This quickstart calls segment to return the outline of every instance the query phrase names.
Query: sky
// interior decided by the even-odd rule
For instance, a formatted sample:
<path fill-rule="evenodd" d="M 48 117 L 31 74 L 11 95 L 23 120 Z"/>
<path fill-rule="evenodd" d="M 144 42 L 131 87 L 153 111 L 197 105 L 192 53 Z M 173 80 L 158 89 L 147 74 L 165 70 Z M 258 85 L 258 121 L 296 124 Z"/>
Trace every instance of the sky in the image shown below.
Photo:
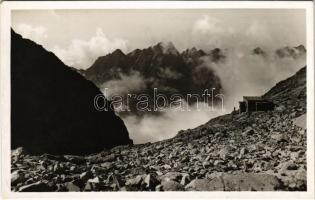
<path fill-rule="evenodd" d="M 76 68 L 85 69 L 91 66 L 97 57 L 105 55 L 118 48 L 127 53 L 138 48 L 145 48 L 160 42 L 167 42 L 172 41 L 179 51 L 193 47 L 201 48 L 206 50 L 217 47 L 222 48 L 239 48 L 244 47 L 252 49 L 258 46 L 273 49 L 285 46 L 295 46 L 306 43 L 305 11 L 301 9 L 199 9 L 138 10 L 131 10 L 16 10 L 12 12 L 12 26 L 15 31 L 41 44 L 47 49 L 55 53 L 65 63 Z"/>
<path fill-rule="evenodd" d="M 192 128 L 205 123 L 210 119 L 222 114 L 231 112 L 233 108 L 238 106 L 238 101 L 242 100 L 242 96 L 249 96 L 262 95 L 278 82 L 292 75 L 306 64 L 305 56 L 297 58 L 279 58 L 275 56 L 264 57 L 251 55 L 250 51 L 257 47 L 261 48 L 270 55 L 277 49 L 287 46 L 293 47 L 300 45 L 306 46 L 306 21 L 305 10 L 296 9 L 201 9 L 171 10 L 34 10 L 25 11 L 21 10 L 12 12 L 12 27 L 17 33 L 42 45 L 48 50 L 54 52 L 66 65 L 81 69 L 88 69 L 99 56 L 103 56 L 118 48 L 127 53 L 135 49 L 147 48 L 160 42 L 172 42 L 179 51 L 194 47 L 203 49 L 207 51 L 217 47 L 228 51 L 225 63 L 214 63 L 204 59 L 202 64 L 215 72 L 220 78 L 224 91 L 224 111 L 209 112 L 205 110 L 197 110 L 192 108 L 190 112 L 178 113 L 168 110 L 159 116 L 148 116 L 141 118 L 134 116 L 123 117 L 131 138 L 137 143 L 153 142 L 173 137 L 180 130 Z M 139 76 L 129 76 L 116 81 L 115 86 L 121 86 L 128 90 L 135 89 L 131 87 L 139 87 Z M 127 80 L 128 85 L 122 81 Z"/>

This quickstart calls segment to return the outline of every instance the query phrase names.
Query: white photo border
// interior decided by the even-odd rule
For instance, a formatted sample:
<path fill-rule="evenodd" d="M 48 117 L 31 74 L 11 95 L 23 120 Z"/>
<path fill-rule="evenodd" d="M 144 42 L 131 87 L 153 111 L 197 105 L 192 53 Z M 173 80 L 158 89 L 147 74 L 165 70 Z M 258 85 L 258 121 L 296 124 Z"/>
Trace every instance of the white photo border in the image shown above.
<path fill-rule="evenodd" d="M 118 199 L 200 199 L 226 199 L 224 198 L 242 199 L 314 199 L 314 28 L 313 1 L 88 1 L 79 1 L 41 2 L 37 1 L 31 2 L 11 2 L 1 2 L 1 43 L 0 56 L 1 60 L 0 71 L 0 114 L 1 148 L 1 182 L 2 198 L 21 198 L 25 199 L 44 198 L 73 199 L 88 199 L 95 198 Z M 306 13 L 307 68 L 307 192 L 287 192 L 283 191 L 279 192 L 81 192 L 77 193 L 73 192 L 40 192 L 20 193 L 11 191 L 10 167 L 10 101 L 10 46 L 11 10 L 51 10 L 53 9 L 154 9 L 305 9 Z"/>

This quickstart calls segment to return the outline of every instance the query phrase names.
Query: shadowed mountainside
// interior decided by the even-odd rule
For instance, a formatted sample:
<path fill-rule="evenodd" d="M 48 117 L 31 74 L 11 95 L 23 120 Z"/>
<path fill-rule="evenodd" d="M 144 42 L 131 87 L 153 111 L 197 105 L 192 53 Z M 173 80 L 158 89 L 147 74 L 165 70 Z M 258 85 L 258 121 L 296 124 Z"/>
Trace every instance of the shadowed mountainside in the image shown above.
<path fill-rule="evenodd" d="M 91 82 L 87 80 L 64 64 L 52 53 L 47 51 L 41 46 L 27 39 L 23 39 L 22 37 L 11 30 L 11 139 L 11 148 L 24 147 L 30 152 L 35 153 L 74 154 L 86 154 L 100 151 L 104 149 L 119 145 L 131 144 L 132 140 L 129 139 L 128 132 L 123 122 L 112 110 L 100 112 L 94 108 L 94 96 L 102 94 L 96 86 Z"/>

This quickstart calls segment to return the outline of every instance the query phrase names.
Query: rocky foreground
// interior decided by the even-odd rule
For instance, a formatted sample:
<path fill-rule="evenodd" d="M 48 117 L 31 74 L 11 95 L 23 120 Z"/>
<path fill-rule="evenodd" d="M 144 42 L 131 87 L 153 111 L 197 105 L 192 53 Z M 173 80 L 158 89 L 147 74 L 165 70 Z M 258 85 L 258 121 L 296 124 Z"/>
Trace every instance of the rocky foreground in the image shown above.
<path fill-rule="evenodd" d="M 12 191 L 28 192 L 33 191 L 272 191 L 276 190 L 287 191 L 307 191 L 306 164 L 306 128 L 305 124 L 306 112 L 306 101 L 305 78 L 306 68 L 304 67 L 294 76 L 278 84 L 263 97 L 273 100 L 277 105 L 276 110 L 267 112 L 243 113 L 233 113 L 216 118 L 194 129 L 179 132 L 176 137 L 161 142 L 138 145 L 121 146 L 92 155 L 84 156 L 65 155 L 61 156 L 46 154 L 36 156 L 28 154 L 22 147 L 12 151 L 11 159 L 11 187 Z"/>

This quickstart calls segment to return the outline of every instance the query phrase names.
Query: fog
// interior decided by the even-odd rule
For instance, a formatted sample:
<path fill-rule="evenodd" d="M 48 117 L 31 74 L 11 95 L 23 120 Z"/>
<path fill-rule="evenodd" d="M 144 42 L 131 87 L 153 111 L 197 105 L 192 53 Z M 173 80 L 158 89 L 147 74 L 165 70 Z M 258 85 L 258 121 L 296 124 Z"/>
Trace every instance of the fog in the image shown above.
<path fill-rule="evenodd" d="M 261 96 L 274 86 L 278 82 L 287 78 L 306 65 L 306 59 L 305 55 L 302 55 L 297 58 L 289 57 L 280 58 L 275 55 L 273 51 L 269 51 L 266 57 L 261 55 L 252 55 L 249 50 L 242 49 L 238 50 L 235 49 L 228 52 L 225 62 L 214 63 L 204 58 L 204 64 L 215 72 L 220 78 L 222 86 L 224 90 L 225 98 L 225 108 L 230 110 L 238 106 L 238 101 L 242 100 L 242 96 Z"/>
<path fill-rule="evenodd" d="M 274 49 L 266 52 L 268 56 L 256 55 L 252 55 L 250 49 L 235 49 L 227 51 L 225 62 L 221 62 L 215 63 L 206 58 L 203 58 L 203 65 L 212 69 L 220 78 L 222 84 L 224 97 L 224 110 L 217 107 L 215 111 L 204 109 L 203 105 L 199 103 L 199 109 L 194 105 L 189 107 L 190 111 L 179 111 L 168 109 L 157 116 L 148 114 L 141 117 L 131 115 L 122 117 L 126 125 L 132 139 L 137 143 L 154 142 L 174 137 L 178 131 L 196 127 L 207 122 L 212 118 L 216 117 L 223 114 L 230 113 L 234 107 L 238 110 L 238 102 L 241 101 L 243 96 L 261 96 L 274 86 L 278 82 L 287 78 L 292 75 L 305 65 L 305 54 L 297 58 L 289 57 L 279 58 L 274 53 Z"/>
<path fill-rule="evenodd" d="M 150 142 L 154 142 L 171 138 L 175 136 L 178 132 L 178 131 L 196 127 L 207 122 L 212 118 L 219 115 L 223 114 L 227 112 L 227 110 L 222 110 L 218 108 L 214 111 L 207 109 L 197 109 L 196 104 L 189 106 L 189 111 L 180 111 L 169 108 L 164 111 L 159 115 L 153 115 L 147 114 L 144 116 L 140 117 L 133 115 L 128 116 L 123 118 L 129 132 L 130 136 L 136 144 Z M 199 108 L 203 108 L 204 104 L 198 104 Z"/>

